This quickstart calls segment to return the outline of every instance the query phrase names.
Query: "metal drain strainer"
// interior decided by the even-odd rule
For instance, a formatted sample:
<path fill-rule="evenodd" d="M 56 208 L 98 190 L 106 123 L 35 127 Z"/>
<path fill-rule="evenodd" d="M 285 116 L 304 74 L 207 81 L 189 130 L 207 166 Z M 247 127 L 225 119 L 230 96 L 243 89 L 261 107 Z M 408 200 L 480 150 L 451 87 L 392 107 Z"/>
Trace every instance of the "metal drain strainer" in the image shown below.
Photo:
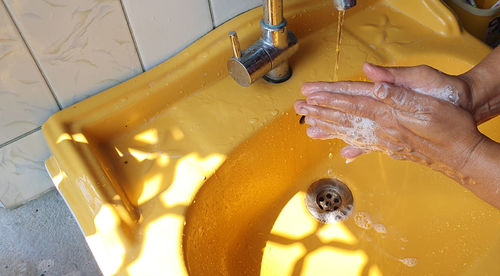
<path fill-rule="evenodd" d="M 312 183 L 307 192 L 306 197 L 306 207 L 311 215 L 322 223 L 333 223 L 344 220 L 353 212 L 353 197 L 349 188 L 343 183 L 337 179 L 333 178 L 325 178 Z"/>

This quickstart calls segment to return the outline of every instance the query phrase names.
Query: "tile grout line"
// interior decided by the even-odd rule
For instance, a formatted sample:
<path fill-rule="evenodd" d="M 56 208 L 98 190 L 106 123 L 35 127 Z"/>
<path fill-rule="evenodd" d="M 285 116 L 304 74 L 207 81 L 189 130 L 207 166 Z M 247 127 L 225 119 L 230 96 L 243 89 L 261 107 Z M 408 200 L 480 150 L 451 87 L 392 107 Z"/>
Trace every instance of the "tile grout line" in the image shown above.
<path fill-rule="evenodd" d="M 212 29 L 213 31 L 216 27 L 214 16 L 213 9 L 212 5 L 211 0 L 207 0 L 208 2 L 209 10 L 212 23 Z"/>
<path fill-rule="evenodd" d="M 36 128 L 12 139 L 2 144 L 0 144 L 0 149 L 15 142 L 28 136 L 40 130 L 41 130 L 41 126 L 40 126 Z"/>
<path fill-rule="evenodd" d="M 7 4 L 6 5 L 5 0 L 1 0 L 3 1 L 0 1 L 4 6 L 9 16 L 15 27 L 22 39 L 30 54 L 47 86 L 55 101 L 59 109 L 60 110 L 64 109 L 63 108 L 62 104 L 61 104 L 56 95 L 53 88 L 43 70 L 42 69 L 41 65 L 35 55 L 33 50 L 27 41 L 25 37 L 21 31 L 19 26 L 14 17 L 12 12 L 9 8 Z M 2 144 L 0 147 L 4 146 Z"/>
<path fill-rule="evenodd" d="M 133 31 L 129 18 L 128 14 L 124 5 L 123 0 L 120 0 L 120 2 L 125 19 L 131 35 L 134 46 L 136 50 L 139 61 L 143 72 L 146 72 L 145 66 L 141 55 L 139 49 L 134 32 Z"/>

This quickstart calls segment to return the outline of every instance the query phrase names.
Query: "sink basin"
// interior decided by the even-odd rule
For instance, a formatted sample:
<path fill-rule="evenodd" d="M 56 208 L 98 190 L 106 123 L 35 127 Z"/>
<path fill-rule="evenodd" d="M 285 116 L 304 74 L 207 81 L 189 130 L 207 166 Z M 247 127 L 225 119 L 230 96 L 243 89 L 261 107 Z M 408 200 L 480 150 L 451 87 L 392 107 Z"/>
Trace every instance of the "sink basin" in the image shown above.
<path fill-rule="evenodd" d="M 289 60 L 295 74 L 283 84 L 272 84 L 259 80 L 248 88 L 240 87 L 227 75 L 226 62 L 232 53 L 226 33 L 236 29 L 243 49 L 258 38 L 261 9 L 254 9 L 219 27 L 170 60 L 137 77 L 55 114 L 42 127 L 52 155 L 45 163 L 55 185 L 74 214 L 104 275 L 293 275 L 335 271 L 347 274 L 498 274 L 500 213 L 449 179 L 427 168 L 412 163 L 395 161 L 375 153 L 360 157 L 348 165 L 338 156 L 342 141 L 312 141 L 306 137 L 304 128 L 290 108 L 299 95 L 303 81 L 332 80 L 335 57 L 335 35 L 337 19 L 330 0 L 285 0 L 285 17 L 300 43 L 300 50 Z M 413 65 L 426 63 L 448 73 L 458 74 L 478 63 L 491 50 L 462 30 L 453 15 L 440 1 L 366 0 L 347 12 L 343 36 L 339 79 L 365 80 L 360 67 L 364 61 L 390 65 Z M 323 225 L 313 219 L 304 208 L 304 194 L 310 184 L 319 179 L 332 177 L 342 180 L 353 193 L 354 211 L 345 221 L 334 225 Z M 482 126 L 482 130 L 494 139 L 500 139 L 499 120 L 493 120 Z"/>
<path fill-rule="evenodd" d="M 198 192 L 186 216 L 184 251 L 189 271 L 194 275 L 203 275 L 204 271 L 211 271 L 216 275 L 407 275 L 470 275 L 497 274 L 500 270 L 497 263 L 500 256 L 500 212 L 482 201 L 470 192 L 445 176 L 415 163 L 398 161 L 379 153 L 366 154 L 347 164 L 338 152 L 345 144 L 339 140 L 325 141 L 313 141 L 305 135 L 305 126 L 299 124 L 296 115 L 290 112 L 272 122 L 237 148 L 217 171 L 216 176 L 209 179 Z M 306 209 L 305 194 L 312 183 L 321 178 L 336 178 L 346 184 L 352 192 L 354 200 L 354 211 L 345 221 L 335 224 L 323 224 L 314 219 Z M 500 138 L 500 130 L 482 130 L 491 137 Z M 500 123 L 497 119 L 490 126 Z"/>

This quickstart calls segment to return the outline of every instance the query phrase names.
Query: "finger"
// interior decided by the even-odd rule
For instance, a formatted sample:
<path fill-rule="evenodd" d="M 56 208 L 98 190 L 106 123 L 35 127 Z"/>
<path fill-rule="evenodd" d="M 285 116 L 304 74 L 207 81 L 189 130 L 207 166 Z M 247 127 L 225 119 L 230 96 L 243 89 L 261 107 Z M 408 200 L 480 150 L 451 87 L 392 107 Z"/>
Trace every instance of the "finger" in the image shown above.
<path fill-rule="evenodd" d="M 298 100 L 296 101 L 295 101 L 294 105 L 294 109 L 297 114 L 301 115 L 305 115 L 304 113 L 305 111 L 303 110 L 303 106 L 307 104 L 305 100 Z"/>
<path fill-rule="evenodd" d="M 378 145 L 378 139 L 375 133 L 377 126 L 368 124 L 364 125 L 355 127 L 347 127 L 339 125 L 329 122 L 309 117 L 305 118 L 306 123 L 314 127 L 319 128 L 329 133 L 335 137 L 343 140 L 347 143 L 354 146 L 365 149 L 372 150 L 380 150 L 380 147 Z"/>
<path fill-rule="evenodd" d="M 366 76 L 374 82 L 386 82 L 400 86 L 404 86 L 412 88 L 420 88 L 424 82 L 421 80 L 425 80 L 425 84 L 435 87 L 440 84 L 443 74 L 435 69 L 426 65 L 422 65 L 407 67 L 385 67 L 376 65 L 369 63 L 363 63 L 363 70 Z"/>
<path fill-rule="evenodd" d="M 300 115 L 306 115 L 306 116 L 326 121 L 334 123 L 345 126 L 352 127 L 356 119 L 353 115 L 349 114 L 333 109 L 320 106 L 310 105 L 302 101 L 296 103 L 295 106 L 296 112 Z"/>
<path fill-rule="evenodd" d="M 310 127 L 307 128 L 306 132 L 309 137 L 315 139 L 330 139 L 335 138 L 335 136 L 319 128 L 310 126 Z"/>
<path fill-rule="evenodd" d="M 330 92 L 349 95 L 362 96 L 373 97 L 371 92 L 373 88 L 373 84 L 368 82 L 359 82 L 345 81 L 343 82 L 314 82 L 304 83 L 301 90 L 303 95 L 308 96 L 314 93 L 319 92 Z"/>
<path fill-rule="evenodd" d="M 364 153 L 365 153 L 365 151 L 361 149 L 354 146 L 348 145 L 341 149 L 340 153 L 342 157 L 343 157 L 346 159 L 353 159 Z"/>
<path fill-rule="evenodd" d="M 431 96 L 465 108 L 470 108 L 468 99 L 468 95 L 463 92 L 467 90 L 463 81 L 453 76 L 448 75 L 426 65 L 422 65 L 409 67 L 385 67 L 374 65 L 366 62 L 363 66 L 363 70 L 366 76 L 375 82 L 384 82 L 394 84 L 394 85 L 407 87 L 419 93 Z"/>
<path fill-rule="evenodd" d="M 380 82 L 395 83 L 395 78 L 393 74 L 388 70 L 384 67 L 365 62 L 363 65 L 363 71 L 367 77 L 373 81 L 374 82 Z"/>
<path fill-rule="evenodd" d="M 316 92 L 316 93 L 309 95 L 306 100 L 308 105 L 319 106 L 339 111 L 353 115 L 357 117 L 366 118 L 377 122 L 382 125 L 389 125 L 392 121 L 392 113 L 389 107 L 385 104 L 377 100 L 367 97 L 347 95 L 327 92 Z"/>
<path fill-rule="evenodd" d="M 430 96 L 421 94 L 406 88 L 398 86 L 394 86 L 390 84 L 386 83 L 376 83 L 373 90 L 373 94 L 381 101 L 386 104 L 390 106 L 406 112 L 413 113 L 428 113 L 430 110 L 430 106 L 437 100 Z"/>

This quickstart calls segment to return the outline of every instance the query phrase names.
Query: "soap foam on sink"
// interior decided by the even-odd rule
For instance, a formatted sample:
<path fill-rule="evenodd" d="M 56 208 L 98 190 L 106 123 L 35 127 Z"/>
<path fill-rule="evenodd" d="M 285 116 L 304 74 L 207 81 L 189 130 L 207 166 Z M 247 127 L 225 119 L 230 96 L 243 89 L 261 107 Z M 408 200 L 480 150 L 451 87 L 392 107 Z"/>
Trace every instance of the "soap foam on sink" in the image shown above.
<path fill-rule="evenodd" d="M 403 259 L 398 259 L 398 261 L 399 261 L 405 265 L 409 267 L 413 267 L 417 265 L 417 259 L 415 258 L 401 258 Z"/>
<path fill-rule="evenodd" d="M 387 232 L 385 225 L 381 224 L 376 224 L 373 226 L 375 231 L 380 234 L 386 234 Z"/>
<path fill-rule="evenodd" d="M 358 212 L 354 217 L 355 224 L 359 227 L 367 230 L 372 228 L 372 221 L 369 214 L 365 212 Z"/>

